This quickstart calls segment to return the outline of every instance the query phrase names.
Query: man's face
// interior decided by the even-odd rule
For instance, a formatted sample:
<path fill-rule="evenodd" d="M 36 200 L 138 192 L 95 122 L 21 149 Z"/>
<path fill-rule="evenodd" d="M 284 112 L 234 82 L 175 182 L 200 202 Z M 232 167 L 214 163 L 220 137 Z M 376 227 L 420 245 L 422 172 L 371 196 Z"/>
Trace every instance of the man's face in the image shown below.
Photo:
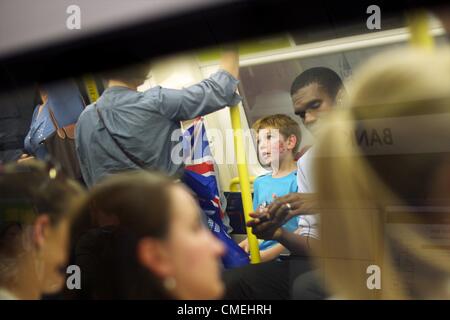
<path fill-rule="evenodd" d="M 329 112 L 332 108 L 334 103 L 333 100 L 318 83 L 313 83 L 301 88 L 291 97 L 293 102 L 294 112 L 301 117 L 304 124 L 309 131 L 314 134 L 321 114 Z"/>

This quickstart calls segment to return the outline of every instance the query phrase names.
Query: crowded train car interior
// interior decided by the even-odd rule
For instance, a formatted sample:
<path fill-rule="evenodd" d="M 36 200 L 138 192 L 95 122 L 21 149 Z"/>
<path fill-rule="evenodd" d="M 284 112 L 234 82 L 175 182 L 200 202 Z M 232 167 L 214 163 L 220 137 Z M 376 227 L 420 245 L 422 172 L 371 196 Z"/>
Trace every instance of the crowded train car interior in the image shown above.
<path fill-rule="evenodd" d="M 245 300 L 450 300 L 450 6 L 443 1 L 361 1 L 347 4 L 324 1 L 305 4 L 298 1 L 192 0 L 148 1 L 74 0 L 0 1 L 0 300 Z M 275 314 L 269 304 L 255 306 L 220 304 L 220 315 Z M 209 316 L 208 308 L 191 309 L 187 304 L 175 314 Z"/>

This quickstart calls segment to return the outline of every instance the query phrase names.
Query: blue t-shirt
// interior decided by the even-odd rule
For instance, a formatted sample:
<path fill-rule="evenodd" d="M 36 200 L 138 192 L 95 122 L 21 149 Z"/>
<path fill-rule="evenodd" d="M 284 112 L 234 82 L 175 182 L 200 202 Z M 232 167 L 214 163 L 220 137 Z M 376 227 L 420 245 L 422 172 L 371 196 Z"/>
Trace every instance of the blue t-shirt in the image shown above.
<path fill-rule="evenodd" d="M 297 172 L 295 171 L 286 176 L 278 178 L 274 178 L 271 173 L 256 178 L 254 182 L 254 192 L 253 205 L 255 212 L 260 205 L 265 203 L 267 205 L 273 201 L 273 194 L 280 197 L 292 192 L 297 192 Z M 298 228 L 298 217 L 294 217 L 284 224 L 283 228 L 292 232 Z M 279 243 L 273 240 L 264 240 L 260 245 L 260 250 L 265 250 Z"/>

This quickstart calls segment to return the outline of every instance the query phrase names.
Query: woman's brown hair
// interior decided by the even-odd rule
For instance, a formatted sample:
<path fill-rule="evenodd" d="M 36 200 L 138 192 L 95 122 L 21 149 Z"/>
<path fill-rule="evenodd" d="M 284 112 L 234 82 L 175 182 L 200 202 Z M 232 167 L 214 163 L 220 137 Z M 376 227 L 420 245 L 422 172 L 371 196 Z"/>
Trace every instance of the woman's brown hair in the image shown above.
<path fill-rule="evenodd" d="M 135 171 L 113 175 L 93 187 L 79 217 L 78 230 L 83 223 L 85 227 L 83 232 L 77 231 L 75 255 L 76 262 L 83 269 L 87 270 L 90 275 L 81 286 L 85 290 L 84 297 L 90 299 L 162 299 L 171 298 L 162 285 L 162 280 L 140 264 L 137 254 L 137 247 L 141 239 L 148 237 L 159 239 L 164 239 L 168 232 L 170 220 L 170 198 L 169 189 L 175 182 L 159 174 L 142 171 Z"/>

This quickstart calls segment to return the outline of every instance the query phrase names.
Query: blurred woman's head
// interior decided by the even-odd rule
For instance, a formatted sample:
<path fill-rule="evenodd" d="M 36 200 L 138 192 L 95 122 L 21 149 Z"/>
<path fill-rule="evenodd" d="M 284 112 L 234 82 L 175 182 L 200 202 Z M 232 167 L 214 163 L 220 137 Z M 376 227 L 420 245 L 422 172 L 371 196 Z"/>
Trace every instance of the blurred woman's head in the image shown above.
<path fill-rule="evenodd" d="M 111 176 L 93 188 L 87 203 L 84 215 L 89 214 L 94 223 L 110 233 L 107 243 L 108 253 L 100 257 L 95 252 L 97 235 L 89 240 L 85 237 L 81 237 L 77 249 L 77 256 L 81 256 L 86 252 L 93 253 L 92 259 L 100 260 L 97 268 L 92 269 L 91 273 L 107 275 L 111 279 L 94 280 L 89 284 L 92 298 L 147 299 L 173 298 L 180 299 L 215 299 L 221 296 L 224 289 L 220 277 L 219 259 L 224 249 L 221 244 L 202 223 L 199 207 L 187 188 L 160 175 L 146 172 L 132 172 Z"/>
<path fill-rule="evenodd" d="M 29 299 L 39 298 L 43 294 L 51 294 L 60 290 L 64 284 L 65 274 L 63 269 L 66 265 L 68 256 L 68 245 L 69 227 L 77 202 L 83 195 L 82 189 L 76 182 L 63 178 L 56 169 L 38 161 L 31 160 L 25 163 L 5 165 L 0 171 L 0 287 L 9 291 L 18 298 Z"/>
<path fill-rule="evenodd" d="M 432 229 L 439 230 L 439 224 L 448 230 L 448 217 L 450 204 L 450 154 L 448 146 L 450 135 L 450 51 L 434 53 L 409 50 L 382 54 L 367 63 L 355 75 L 346 103 L 347 110 L 336 111 L 322 135 L 317 152 L 315 171 L 318 195 L 320 202 L 322 245 L 318 253 L 325 270 L 325 282 L 330 292 L 344 298 L 411 298 L 450 297 L 448 286 L 450 271 L 450 261 L 445 241 L 434 235 Z M 370 290 L 368 268 L 371 264 L 381 267 L 381 290 Z"/>

